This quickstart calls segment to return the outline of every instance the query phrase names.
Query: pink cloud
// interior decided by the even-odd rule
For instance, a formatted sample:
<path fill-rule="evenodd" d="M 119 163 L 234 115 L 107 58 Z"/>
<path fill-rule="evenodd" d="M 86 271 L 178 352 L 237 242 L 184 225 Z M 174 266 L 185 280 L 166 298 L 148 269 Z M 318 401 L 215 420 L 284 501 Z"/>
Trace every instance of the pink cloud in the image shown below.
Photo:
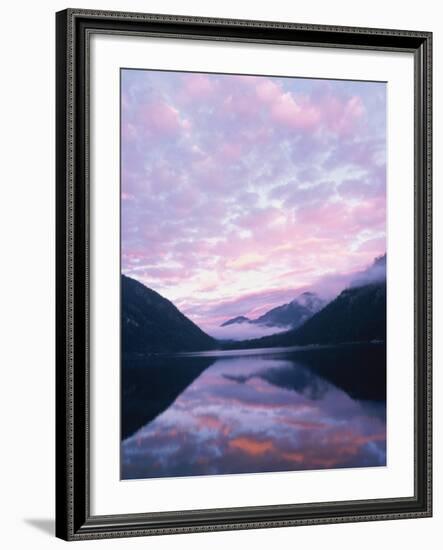
<path fill-rule="evenodd" d="M 183 92 L 184 95 L 188 100 L 192 98 L 197 99 L 205 98 L 211 95 L 215 90 L 215 86 L 213 80 L 204 75 L 200 74 L 188 74 L 183 76 L 184 81 Z"/>
<path fill-rule="evenodd" d="M 183 129 L 188 131 L 191 130 L 192 126 L 192 124 L 190 120 L 188 119 L 184 119 L 181 124 Z"/>
<path fill-rule="evenodd" d="M 369 253 L 371 257 L 376 257 L 382 254 L 386 251 L 386 238 L 382 237 L 377 237 L 363 241 L 359 247 L 359 252 L 365 252 Z"/>
<path fill-rule="evenodd" d="M 229 161 L 238 160 L 242 157 L 243 151 L 243 147 L 241 143 L 226 143 L 222 145 L 220 150 L 220 154 L 222 158 Z"/>
<path fill-rule="evenodd" d="M 355 235 L 356 232 L 366 229 L 369 227 L 374 228 L 381 226 L 384 228 L 386 218 L 384 198 L 376 198 L 355 203 L 343 201 L 337 202 L 328 202 L 308 208 L 302 209 L 297 212 L 297 219 L 298 223 L 308 226 L 315 235 L 328 235 L 335 238 L 339 237 L 344 238 Z"/>
<path fill-rule="evenodd" d="M 221 112 L 228 116 L 231 115 L 240 116 L 245 118 L 249 118 L 257 115 L 257 106 L 254 101 L 252 101 L 249 95 L 236 95 L 235 97 L 229 94 L 224 100 L 221 106 Z"/>
<path fill-rule="evenodd" d="M 297 103 L 292 94 L 288 92 L 280 95 L 273 104 L 271 110 L 271 116 L 274 121 L 290 127 L 301 128 L 316 128 L 321 118 L 321 114 L 317 107 L 311 104 L 306 99 L 303 103 Z"/>
<path fill-rule="evenodd" d="M 157 101 L 141 106 L 140 115 L 142 120 L 151 134 L 154 133 L 159 133 L 163 135 L 169 135 L 177 133 L 182 128 L 179 112 L 176 108 L 163 101 Z"/>
<path fill-rule="evenodd" d="M 283 213 L 280 209 L 274 207 L 270 207 L 266 208 L 262 208 L 250 210 L 239 218 L 237 222 L 237 226 L 247 229 L 255 230 L 259 228 L 265 228 L 266 230 L 271 226 L 279 221 Z"/>
<path fill-rule="evenodd" d="M 360 97 L 355 96 L 345 99 L 330 94 L 315 102 L 304 94 L 296 94 L 284 91 L 281 86 L 269 79 L 261 79 L 256 82 L 256 98 L 269 108 L 271 119 L 275 122 L 289 127 L 303 129 L 316 129 L 324 124 L 330 131 L 340 135 L 349 133 L 357 122 L 365 113 L 364 105 Z"/>
<path fill-rule="evenodd" d="M 351 132 L 357 122 L 362 118 L 365 113 L 365 109 L 361 98 L 354 96 L 345 101 L 343 101 L 336 97 L 330 95 L 323 100 L 321 109 L 322 111 L 322 117 L 329 129 L 330 130 L 339 135 L 345 135 Z"/>
<path fill-rule="evenodd" d="M 281 88 L 276 84 L 270 80 L 264 79 L 259 81 L 256 87 L 256 92 L 258 99 L 266 103 L 271 103 L 277 101 L 282 94 Z"/>

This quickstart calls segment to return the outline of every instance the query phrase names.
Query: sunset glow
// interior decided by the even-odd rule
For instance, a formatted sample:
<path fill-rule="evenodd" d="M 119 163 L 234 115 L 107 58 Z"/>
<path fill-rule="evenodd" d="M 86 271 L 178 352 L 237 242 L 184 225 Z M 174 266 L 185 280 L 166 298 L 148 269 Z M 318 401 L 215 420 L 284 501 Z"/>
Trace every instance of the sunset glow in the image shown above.
<path fill-rule="evenodd" d="M 235 315 L 257 316 L 274 306 L 290 301 L 302 290 L 313 289 L 325 297 L 331 297 L 347 285 L 354 273 L 365 268 L 386 249 L 386 83 L 233 75 L 205 74 L 130 69 L 121 71 L 121 145 L 122 271 L 172 301 L 185 314 L 206 331 Z M 251 442 L 239 437 L 230 443 L 238 452 L 267 453 L 269 442 Z"/>

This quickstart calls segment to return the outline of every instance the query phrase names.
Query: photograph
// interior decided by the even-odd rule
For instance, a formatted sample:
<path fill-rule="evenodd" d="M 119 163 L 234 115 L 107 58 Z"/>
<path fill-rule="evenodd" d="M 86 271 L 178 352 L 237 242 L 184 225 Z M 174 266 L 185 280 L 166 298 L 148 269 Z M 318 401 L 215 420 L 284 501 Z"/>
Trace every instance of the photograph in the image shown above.
<path fill-rule="evenodd" d="M 253 19 L 70 8 L 56 12 L 55 174 L 56 178 L 56 313 L 55 317 L 56 407 L 56 537 L 68 541 L 261 529 L 428 518 L 432 517 L 432 31 L 409 18 L 405 27 L 325 22 L 312 10 L 312 21 Z"/>
<path fill-rule="evenodd" d="M 59 550 L 80 541 L 79 550 L 121 549 L 190 550 L 391 550 L 443 549 L 443 399 L 437 399 L 443 384 L 443 286 L 443 185 L 432 185 L 443 178 L 443 109 L 433 99 L 443 97 L 443 41 L 441 2 L 402 3 L 314 0 L 306 3 L 160 0 L 125 2 L 98 0 L 71 7 L 61 0 L 3 4 L 2 61 L 2 201 L 2 355 L 5 373 L 2 396 L 2 547 L 8 550 Z"/>
<path fill-rule="evenodd" d="M 387 82 L 378 81 L 120 68 L 120 366 L 121 480 L 383 467 L 387 466 L 386 394 L 387 242 Z"/>

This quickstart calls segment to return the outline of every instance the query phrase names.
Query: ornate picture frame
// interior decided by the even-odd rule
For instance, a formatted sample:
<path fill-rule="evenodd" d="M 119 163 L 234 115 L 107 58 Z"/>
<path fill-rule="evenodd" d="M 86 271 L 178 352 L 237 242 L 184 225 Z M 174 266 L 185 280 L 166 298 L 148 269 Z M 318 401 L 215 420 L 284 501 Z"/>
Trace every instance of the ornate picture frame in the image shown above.
<path fill-rule="evenodd" d="M 56 301 L 56 536 L 66 540 L 72 540 L 212 531 L 428 517 L 432 515 L 432 290 L 432 195 L 432 34 L 427 32 L 311 25 L 281 22 L 217 19 L 181 16 L 69 9 L 56 14 L 56 134 Z M 91 380 L 95 366 L 92 359 L 94 343 L 91 339 L 91 256 L 96 252 L 90 241 L 91 223 L 96 208 L 107 208 L 104 204 L 90 203 L 94 191 L 91 165 L 96 162 L 91 144 L 90 118 L 91 114 L 91 39 L 95 35 L 214 41 L 221 44 L 238 43 L 316 49 L 410 54 L 413 58 L 414 114 L 414 242 L 410 244 L 414 251 L 414 346 L 413 402 L 409 406 L 414 409 L 413 458 L 413 494 L 409 496 L 392 495 L 388 498 L 340 500 L 270 504 L 265 501 L 249 506 L 224 507 L 201 509 L 178 509 L 173 501 L 167 511 L 146 510 L 135 513 L 95 514 L 91 504 L 91 486 L 95 470 L 91 466 L 92 439 L 97 435 L 91 427 L 93 401 L 91 389 Z"/>

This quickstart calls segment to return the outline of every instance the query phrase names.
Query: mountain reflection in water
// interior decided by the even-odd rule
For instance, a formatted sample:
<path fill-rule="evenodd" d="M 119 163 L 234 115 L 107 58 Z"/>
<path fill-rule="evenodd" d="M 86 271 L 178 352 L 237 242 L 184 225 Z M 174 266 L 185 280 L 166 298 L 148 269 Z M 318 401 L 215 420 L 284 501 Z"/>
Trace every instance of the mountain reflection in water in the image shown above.
<path fill-rule="evenodd" d="M 266 472 L 332 468 L 381 466 L 386 464 L 386 349 L 383 343 L 319 348 L 235 351 L 167 356 L 125 361 L 122 376 L 122 422 L 121 479 Z"/>

